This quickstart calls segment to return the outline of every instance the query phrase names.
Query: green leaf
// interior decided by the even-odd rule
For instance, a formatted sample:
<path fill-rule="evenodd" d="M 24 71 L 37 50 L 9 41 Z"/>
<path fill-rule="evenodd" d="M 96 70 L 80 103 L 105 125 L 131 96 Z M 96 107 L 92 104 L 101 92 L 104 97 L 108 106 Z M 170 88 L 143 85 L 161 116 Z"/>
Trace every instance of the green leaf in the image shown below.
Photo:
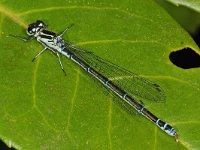
<path fill-rule="evenodd" d="M 0 100 L 1 104 L 0 109 L 0 137 L 5 143 L 18 149 L 139 149 L 160 149 L 164 150 L 175 149 L 196 149 L 200 147 L 199 124 L 200 103 L 198 102 L 200 97 L 199 86 L 200 82 L 199 77 L 199 69 L 191 69 L 185 70 L 176 66 L 169 61 L 169 54 L 173 51 L 179 50 L 188 47 L 199 53 L 198 48 L 188 33 L 177 24 L 166 12 L 163 8 L 154 1 L 126 0 L 119 0 L 117 1 L 107 0 L 99 2 L 93 1 L 65 1 L 61 0 L 53 1 L 44 1 L 40 0 L 34 1 L 21 0 L 16 2 L 7 0 L 0 3 L 0 48 L 1 52 L 0 59 Z M 57 59 L 51 52 L 46 52 L 33 63 L 31 61 L 34 56 L 42 49 L 42 46 L 35 41 L 25 43 L 19 40 L 6 36 L 10 34 L 26 36 L 25 28 L 28 24 L 33 22 L 38 19 L 42 20 L 49 25 L 49 29 L 58 33 L 62 32 L 69 24 L 73 23 L 76 25 L 63 38 L 69 41 L 93 52 L 99 56 L 142 76 L 160 85 L 165 92 L 167 98 L 166 103 L 152 103 L 145 105 L 149 110 L 162 119 L 170 123 L 177 131 L 179 135 L 179 143 L 175 142 L 174 138 L 170 137 L 145 118 L 137 115 L 131 115 L 114 102 L 112 96 L 107 94 L 107 91 L 92 78 L 75 64 L 64 57 L 61 58 L 68 76 L 64 76 Z"/>
<path fill-rule="evenodd" d="M 195 38 L 198 34 L 198 33 L 200 22 L 199 17 L 200 19 L 200 13 L 196 10 L 191 7 L 189 6 L 191 5 L 185 5 L 185 3 L 183 3 L 183 1 L 179 3 L 176 3 L 175 2 L 176 1 L 164 1 L 156 0 L 162 7 L 166 9 L 166 10 L 181 26 Z M 190 2 L 189 4 L 193 5 L 195 4 Z M 200 7 L 196 4 L 195 6 L 198 8 Z M 174 2 L 176 4 L 174 6 Z"/>
<path fill-rule="evenodd" d="M 176 6 L 182 5 L 197 11 L 200 12 L 200 2 L 197 0 L 166 0 L 170 2 L 171 2 L 176 5 L 178 5 Z"/>

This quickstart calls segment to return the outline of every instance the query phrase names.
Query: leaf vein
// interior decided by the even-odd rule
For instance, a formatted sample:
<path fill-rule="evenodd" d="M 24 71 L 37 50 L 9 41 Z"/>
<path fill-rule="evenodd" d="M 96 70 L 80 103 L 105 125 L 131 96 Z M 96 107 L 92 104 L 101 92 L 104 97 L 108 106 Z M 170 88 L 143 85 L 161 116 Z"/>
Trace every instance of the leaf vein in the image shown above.
<path fill-rule="evenodd" d="M 112 141 L 111 137 L 112 123 L 112 102 L 113 101 L 109 100 L 109 105 L 108 118 L 108 136 L 110 149 L 112 150 Z"/>
<path fill-rule="evenodd" d="M 193 120 L 189 121 L 181 121 L 172 123 L 175 125 L 177 125 L 180 124 L 178 125 L 185 124 L 200 124 L 200 121 Z"/>
<path fill-rule="evenodd" d="M 131 43 L 157 43 L 158 45 L 158 41 L 150 41 L 136 40 L 131 40 L 117 39 L 106 39 L 102 40 L 88 41 L 81 42 L 75 43 L 78 45 L 83 45 L 94 44 L 98 44 L 102 43 L 107 44 L 111 43 L 111 44 L 116 42 Z"/>
<path fill-rule="evenodd" d="M 58 132 L 58 130 L 57 130 L 52 126 L 51 125 L 48 121 L 45 116 L 40 110 L 37 106 L 34 107 L 35 109 L 39 114 L 42 118 L 44 122 L 48 127 L 49 125 L 49 128 L 55 132 Z"/>
<path fill-rule="evenodd" d="M 80 68 L 79 70 L 78 68 L 77 73 L 75 84 L 76 82 L 75 86 L 76 85 L 75 87 L 73 96 L 71 100 L 71 106 L 70 111 L 68 115 L 68 117 L 66 131 L 69 131 L 69 128 L 71 119 L 73 112 L 74 105 L 76 96 L 77 94 L 78 88 L 78 84 L 80 77 Z"/>
<path fill-rule="evenodd" d="M 155 127 L 155 131 L 154 129 L 155 136 L 154 141 L 154 145 L 153 149 L 156 150 L 157 140 L 157 129 L 158 129 L 156 125 Z"/>
<path fill-rule="evenodd" d="M 27 15 L 29 14 L 42 12 L 55 10 L 68 9 L 88 9 L 93 10 L 91 9 L 96 10 L 114 10 L 130 16 L 132 17 L 133 16 L 139 18 L 143 18 L 141 19 L 147 20 L 151 22 L 152 22 L 154 21 L 148 18 L 144 18 L 144 16 L 141 16 L 136 14 L 132 12 L 130 12 L 126 10 L 121 9 L 117 7 L 112 7 L 114 8 L 108 7 L 103 7 L 87 6 L 86 6 L 70 5 L 72 6 L 67 5 L 69 6 L 62 6 L 54 7 L 42 8 L 34 9 L 26 11 L 23 12 L 18 14 L 20 16 Z"/>
<path fill-rule="evenodd" d="M 190 82 L 179 79 L 175 77 L 169 76 L 160 75 L 162 76 L 154 75 L 156 76 L 143 75 L 139 75 L 143 77 L 153 78 L 160 79 L 164 79 L 173 80 L 181 83 L 186 84 L 194 88 L 198 91 L 200 90 L 200 89 L 197 85 L 193 84 L 190 83 Z"/>
<path fill-rule="evenodd" d="M 0 12 L 12 20 L 16 23 L 25 28 L 27 27 L 27 23 L 19 17 L 16 13 L 11 10 L 0 4 Z"/>

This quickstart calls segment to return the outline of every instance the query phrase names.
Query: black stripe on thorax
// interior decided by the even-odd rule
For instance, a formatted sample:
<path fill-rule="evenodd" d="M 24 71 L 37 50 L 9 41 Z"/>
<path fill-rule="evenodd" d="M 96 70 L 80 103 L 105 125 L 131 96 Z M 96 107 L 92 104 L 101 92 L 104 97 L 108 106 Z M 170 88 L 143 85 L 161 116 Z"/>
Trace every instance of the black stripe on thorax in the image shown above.
<path fill-rule="evenodd" d="M 54 37 L 47 35 L 45 35 L 41 34 L 40 37 L 43 38 L 47 39 L 52 40 Z"/>
<path fill-rule="evenodd" d="M 57 36 L 56 33 L 46 30 L 43 30 L 42 33 L 48 35 L 55 37 Z"/>

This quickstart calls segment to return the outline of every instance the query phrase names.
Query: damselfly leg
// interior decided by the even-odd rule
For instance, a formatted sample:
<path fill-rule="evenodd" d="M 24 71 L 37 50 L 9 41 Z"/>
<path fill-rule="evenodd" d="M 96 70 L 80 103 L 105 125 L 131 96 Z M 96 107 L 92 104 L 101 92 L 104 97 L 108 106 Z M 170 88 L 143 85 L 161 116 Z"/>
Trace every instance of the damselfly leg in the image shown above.
<path fill-rule="evenodd" d="M 72 27 L 75 25 L 73 24 L 72 24 L 66 28 L 59 36 L 62 37 L 65 33 L 67 31 Z"/>
<path fill-rule="evenodd" d="M 19 39 L 25 42 L 27 42 L 32 40 L 36 37 L 32 36 L 28 38 L 23 37 L 19 36 L 17 36 L 10 34 L 9 36 Z"/>
<path fill-rule="evenodd" d="M 65 76 L 66 76 L 66 73 L 63 66 L 62 62 L 60 58 L 60 56 L 58 52 L 56 52 L 56 54 L 58 58 L 58 60 L 60 64 L 62 70 Z M 60 35 L 59 33 L 59 37 L 62 37 L 65 33 L 67 31 L 72 27 L 75 25 L 73 24 L 69 25 Z"/>
<path fill-rule="evenodd" d="M 66 77 L 66 73 L 63 66 L 62 62 L 60 58 L 60 56 L 58 52 L 55 52 L 53 51 L 57 56 L 59 63 L 64 74 Z M 32 60 L 32 62 L 37 58 L 47 49 L 49 48 L 47 47 L 46 47 L 40 51 Z"/>
<path fill-rule="evenodd" d="M 40 51 L 32 60 L 32 62 L 39 56 L 48 48 L 46 47 Z"/>
<path fill-rule="evenodd" d="M 63 67 L 60 57 L 59 53 L 57 52 L 56 54 L 58 58 L 61 68 L 65 76 L 66 76 L 66 73 Z"/>
<path fill-rule="evenodd" d="M 9 36 L 22 40 L 22 41 L 27 42 L 32 40 L 36 37 L 32 36 L 28 38 L 19 36 L 12 35 L 9 35 Z M 62 63 L 60 57 L 59 53 L 52 50 L 57 56 L 58 58 L 59 63 L 64 74 L 66 77 L 66 72 L 65 71 Z M 47 48 L 48 50 L 48 47 L 47 47 L 43 47 L 45 48 L 41 50 L 32 60 L 33 63 L 37 57 L 38 58 Z M 65 35 L 63 34 L 73 26 L 75 25 L 73 24 L 72 24 L 66 28 L 59 36 L 62 37 L 60 36 Z"/>

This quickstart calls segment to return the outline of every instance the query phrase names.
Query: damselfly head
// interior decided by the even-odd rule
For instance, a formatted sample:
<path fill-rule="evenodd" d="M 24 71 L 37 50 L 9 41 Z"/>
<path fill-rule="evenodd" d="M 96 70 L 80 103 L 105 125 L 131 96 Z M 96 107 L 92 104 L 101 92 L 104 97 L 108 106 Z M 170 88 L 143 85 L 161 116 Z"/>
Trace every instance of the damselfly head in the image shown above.
<path fill-rule="evenodd" d="M 29 25 L 27 30 L 27 34 L 31 36 L 34 35 L 34 36 L 37 35 L 39 34 L 37 33 L 47 28 L 47 25 L 43 23 L 45 22 L 38 20 L 37 21 Z"/>

